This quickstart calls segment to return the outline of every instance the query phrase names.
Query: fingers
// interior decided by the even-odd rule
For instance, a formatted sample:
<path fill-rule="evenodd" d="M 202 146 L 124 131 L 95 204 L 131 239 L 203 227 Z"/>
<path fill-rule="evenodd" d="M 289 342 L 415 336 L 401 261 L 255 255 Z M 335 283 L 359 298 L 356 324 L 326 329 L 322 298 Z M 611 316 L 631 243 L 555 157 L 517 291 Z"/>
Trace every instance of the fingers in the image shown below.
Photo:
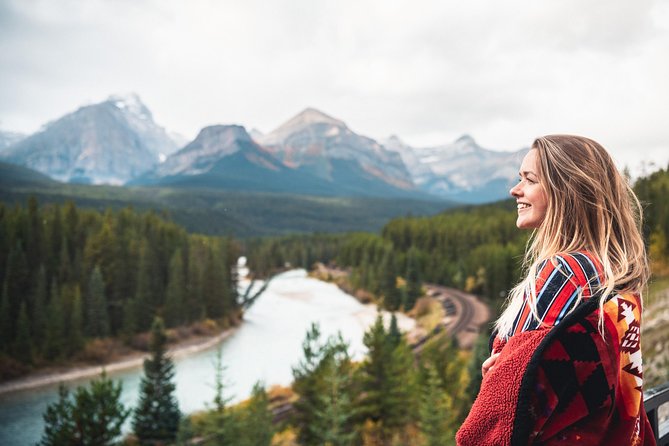
<path fill-rule="evenodd" d="M 497 360 L 500 353 L 494 353 L 482 363 L 482 375 L 485 376 L 494 366 Z"/>

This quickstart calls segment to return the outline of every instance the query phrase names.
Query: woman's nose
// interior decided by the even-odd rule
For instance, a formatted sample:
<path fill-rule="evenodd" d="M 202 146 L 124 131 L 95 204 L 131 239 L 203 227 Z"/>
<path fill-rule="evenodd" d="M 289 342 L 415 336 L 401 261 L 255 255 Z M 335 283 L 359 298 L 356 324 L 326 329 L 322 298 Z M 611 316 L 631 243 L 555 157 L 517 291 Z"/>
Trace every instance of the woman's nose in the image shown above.
<path fill-rule="evenodd" d="M 512 187 L 509 192 L 511 196 L 516 197 L 518 197 L 520 194 L 520 183 L 518 183 Z"/>

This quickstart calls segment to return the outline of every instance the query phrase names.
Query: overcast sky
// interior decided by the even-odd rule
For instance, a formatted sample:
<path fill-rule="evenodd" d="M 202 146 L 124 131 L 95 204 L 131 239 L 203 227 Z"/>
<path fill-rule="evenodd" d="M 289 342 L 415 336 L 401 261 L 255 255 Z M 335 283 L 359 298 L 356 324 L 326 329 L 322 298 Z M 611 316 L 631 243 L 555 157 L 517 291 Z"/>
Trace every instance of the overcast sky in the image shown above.
<path fill-rule="evenodd" d="M 468 132 L 485 148 L 511 150 L 529 145 L 535 136 L 550 133 L 577 133 L 600 141 L 621 164 L 637 169 L 642 160 L 665 166 L 669 159 L 669 2 L 662 0 L 507 0 L 503 1 L 397 0 L 182 0 L 0 0 L 0 129 L 28 133 L 82 105 L 101 101 L 115 93 L 136 92 L 151 110 L 157 123 L 190 139 L 205 125 L 235 123 L 267 133 L 306 107 L 312 106 L 346 122 L 352 130 L 380 140 L 394 133 L 413 146 L 443 145 Z"/>

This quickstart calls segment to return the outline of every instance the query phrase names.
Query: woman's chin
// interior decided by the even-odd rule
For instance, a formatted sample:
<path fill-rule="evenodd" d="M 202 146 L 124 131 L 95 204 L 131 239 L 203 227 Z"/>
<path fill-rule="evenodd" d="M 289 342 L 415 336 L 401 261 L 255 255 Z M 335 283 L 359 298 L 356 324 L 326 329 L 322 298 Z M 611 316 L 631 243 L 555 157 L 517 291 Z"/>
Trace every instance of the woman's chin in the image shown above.
<path fill-rule="evenodd" d="M 522 229 L 534 229 L 539 226 L 532 223 L 532 221 L 528 221 L 528 219 L 523 217 L 519 217 L 516 222 L 516 224 L 517 228 Z"/>

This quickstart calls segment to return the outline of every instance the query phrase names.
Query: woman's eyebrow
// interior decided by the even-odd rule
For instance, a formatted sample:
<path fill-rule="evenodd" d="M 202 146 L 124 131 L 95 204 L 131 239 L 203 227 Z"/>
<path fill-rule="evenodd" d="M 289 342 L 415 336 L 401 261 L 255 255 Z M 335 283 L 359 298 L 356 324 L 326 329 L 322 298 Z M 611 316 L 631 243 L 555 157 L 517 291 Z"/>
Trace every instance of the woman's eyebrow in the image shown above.
<path fill-rule="evenodd" d="M 520 174 L 518 175 L 523 176 L 523 175 L 526 176 L 529 174 L 535 175 L 536 177 L 536 173 L 532 171 L 523 171 L 518 173 Z"/>

